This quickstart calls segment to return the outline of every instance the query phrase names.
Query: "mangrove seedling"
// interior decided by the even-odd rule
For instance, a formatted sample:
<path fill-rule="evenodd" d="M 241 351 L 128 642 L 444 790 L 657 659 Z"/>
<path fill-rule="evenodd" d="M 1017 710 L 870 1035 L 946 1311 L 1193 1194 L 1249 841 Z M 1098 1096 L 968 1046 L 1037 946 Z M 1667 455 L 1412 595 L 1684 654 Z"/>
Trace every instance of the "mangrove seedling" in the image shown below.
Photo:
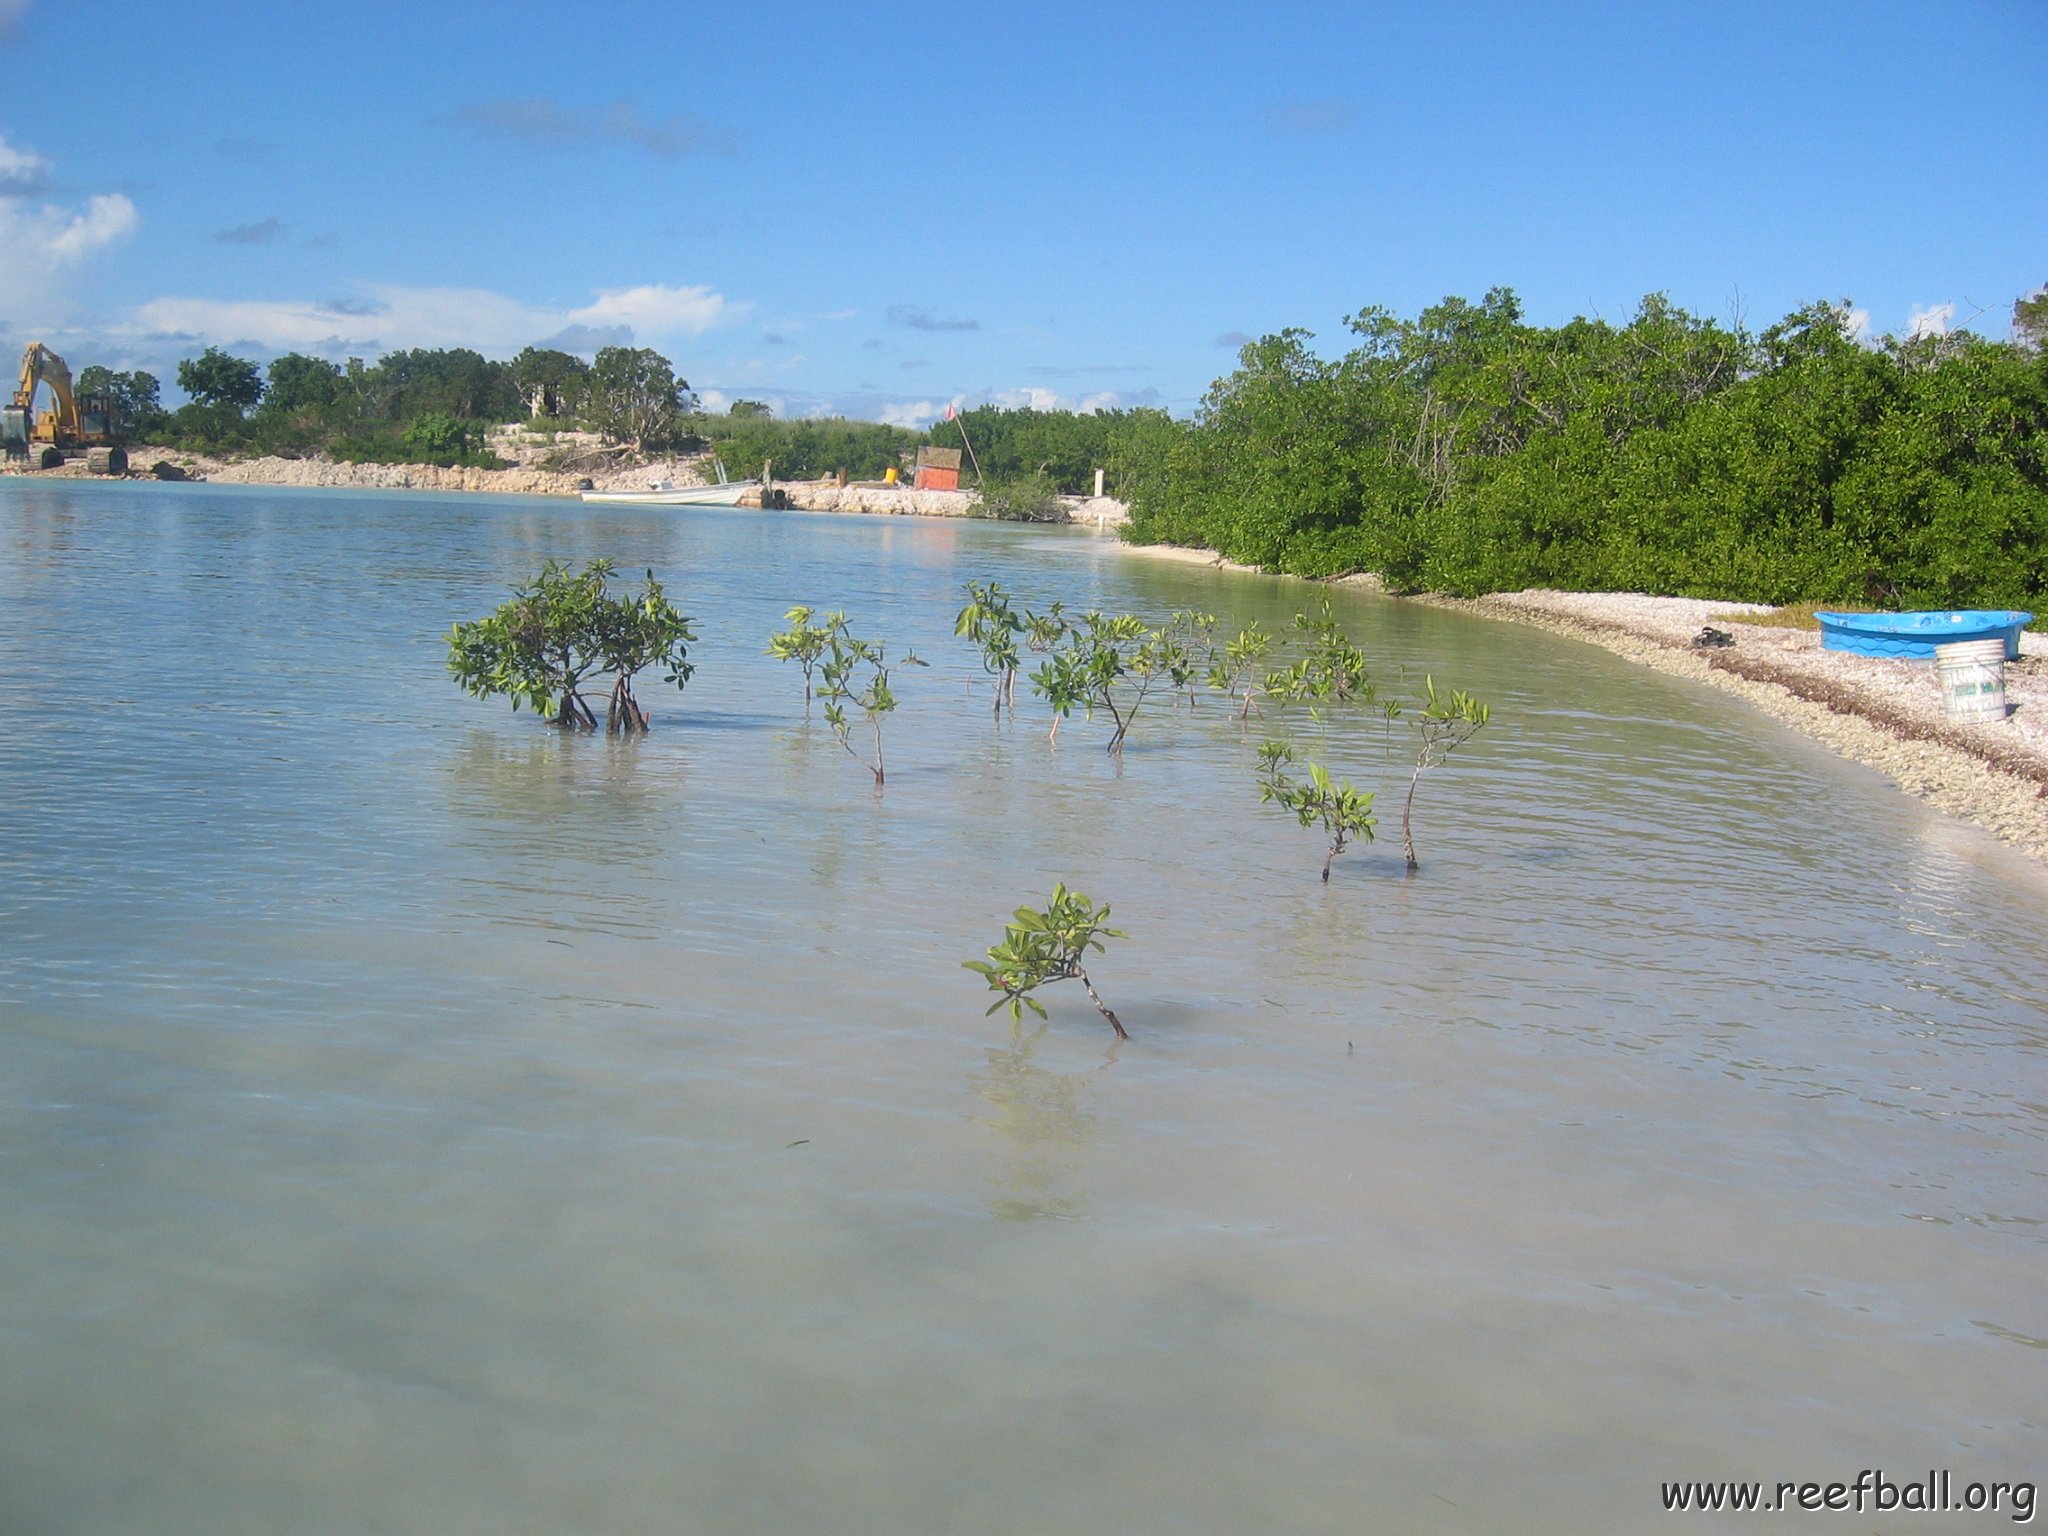
<path fill-rule="evenodd" d="M 831 634 L 831 628 L 811 624 L 814 610 L 804 605 L 789 609 L 785 617 L 791 628 L 770 638 L 767 654 L 779 660 L 799 662 L 803 673 L 807 711 L 812 700 L 814 673 L 827 648 Z"/>
<path fill-rule="evenodd" d="M 1056 740 L 1060 722 L 1078 706 L 1091 714 L 1099 707 L 1110 714 L 1116 726 L 1105 750 L 1119 755 L 1126 736 L 1146 697 L 1161 683 L 1180 688 L 1193 671 L 1185 649 L 1169 630 L 1153 630 L 1134 614 L 1107 616 L 1092 611 L 1070 627 L 1066 640 L 1032 676 L 1033 687 L 1046 698 L 1055 717 L 1051 735 Z"/>
<path fill-rule="evenodd" d="M 970 638 L 980 650 L 983 668 L 992 679 L 995 694 L 993 712 L 999 721 L 1007 701 L 1014 719 L 1014 692 L 1016 675 L 1022 663 L 1017 638 L 1025 629 L 1025 620 L 1016 613 L 998 583 L 967 582 L 965 589 L 970 600 L 956 618 L 955 636 Z"/>
<path fill-rule="evenodd" d="M 1291 748 L 1281 741 L 1267 741 L 1258 748 L 1261 803 L 1274 803 L 1294 815 L 1304 829 L 1319 824 L 1331 840 L 1322 865 L 1321 878 L 1327 885 L 1334 859 L 1354 840 L 1372 841 L 1377 819 L 1372 811 L 1373 793 L 1356 791 L 1349 783 L 1335 783 L 1321 764 L 1309 761 L 1306 781 L 1294 779 L 1288 772 L 1295 758 Z"/>
<path fill-rule="evenodd" d="M 1426 676 L 1424 708 L 1412 718 L 1418 730 L 1419 750 L 1404 805 L 1402 820 L 1404 852 L 1409 873 L 1419 870 L 1412 837 L 1412 811 L 1417 785 L 1423 772 L 1441 765 L 1452 751 L 1461 746 L 1490 721 L 1490 707 L 1462 691 L 1438 692 L 1431 677 Z"/>
<path fill-rule="evenodd" d="M 1015 1022 L 1027 1006 L 1043 1019 L 1047 1011 L 1032 993 L 1045 984 L 1067 979 L 1079 979 L 1096 1009 L 1110 1023 L 1120 1041 L 1130 1037 L 1115 1013 L 1102 1001 L 1082 963 L 1088 951 L 1105 952 L 1104 939 L 1128 936 L 1106 926 L 1111 909 L 1107 903 L 1097 907 L 1084 895 L 1068 892 L 1063 884 L 1055 884 L 1049 903 L 1044 908 L 1018 907 L 1000 943 L 987 950 L 987 960 L 963 962 L 964 967 L 982 974 L 991 990 L 1002 994 L 986 1011 L 990 1015 L 1006 1007 Z"/>
<path fill-rule="evenodd" d="M 1216 632 L 1219 621 L 1215 615 L 1191 610 L 1177 610 L 1170 614 L 1164 633 L 1176 641 L 1186 660 L 1175 685 L 1178 693 L 1184 693 L 1192 711 L 1196 701 L 1195 681 L 1199 677 L 1206 677 L 1216 663 Z"/>
<path fill-rule="evenodd" d="M 681 689 L 695 670 L 687 657 L 693 621 L 672 607 L 650 569 L 640 595 L 608 591 L 614 563 L 599 558 L 577 573 L 550 559 L 532 582 L 513 588 L 513 599 L 483 619 L 455 625 L 448 634 L 450 672 L 474 697 L 510 696 L 515 711 L 524 703 L 562 729 L 597 729 L 596 717 L 581 688 L 592 675 L 612 677 L 605 729 L 615 733 L 646 732 L 650 718 L 632 693 L 633 678 L 649 665 L 664 667 L 664 680 Z"/>
<path fill-rule="evenodd" d="M 1213 689 L 1225 692 L 1227 699 L 1236 702 L 1242 697 L 1238 715 L 1239 721 L 1247 721 L 1255 708 L 1256 680 L 1261 676 L 1263 665 L 1273 646 L 1274 637 L 1255 619 L 1223 647 L 1221 654 L 1213 662 L 1207 676 L 1207 684 Z"/>
<path fill-rule="evenodd" d="M 1325 704 L 1371 703 L 1375 696 L 1364 651 L 1353 644 L 1333 615 L 1327 596 L 1316 614 L 1297 613 L 1292 626 L 1305 641 L 1304 653 L 1290 666 L 1268 674 L 1264 692 L 1284 702 L 1308 704 L 1313 712 Z"/>
<path fill-rule="evenodd" d="M 1036 654 L 1048 654 L 1058 647 L 1069 631 L 1070 625 L 1065 616 L 1063 602 L 1055 599 L 1043 615 L 1028 609 L 1023 614 L 1023 634 L 1027 648 Z"/>
<path fill-rule="evenodd" d="M 883 643 L 861 640 L 850 633 L 843 613 L 835 612 L 826 616 L 828 635 L 820 670 L 819 698 L 824 701 L 824 716 L 844 749 L 871 771 L 877 791 L 885 786 L 885 767 L 882 731 L 883 718 L 898 706 L 891 685 L 893 666 L 886 661 Z M 873 747 L 872 761 L 852 743 L 853 720 L 848 710 L 859 711 L 871 729 Z M 909 651 L 895 665 L 928 665 Z"/>

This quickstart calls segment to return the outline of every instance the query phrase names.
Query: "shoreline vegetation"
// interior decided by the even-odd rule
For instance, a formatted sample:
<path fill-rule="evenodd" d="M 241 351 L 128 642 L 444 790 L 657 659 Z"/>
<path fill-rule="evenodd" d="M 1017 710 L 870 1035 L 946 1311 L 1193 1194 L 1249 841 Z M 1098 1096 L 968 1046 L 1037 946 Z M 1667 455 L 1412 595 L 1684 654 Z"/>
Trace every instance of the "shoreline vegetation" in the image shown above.
<path fill-rule="evenodd" d="M 392 353 L 369 366 L 286 355 L 268 368 L 210 349 L 177 370 L 191 404 L 163 411 L 154 377 L 88 368 L 80 383 L 114 398 L 141 438 L 130 476 L 257 484 L 573 495 L 581 489 L 705 483 L 717 461 L 737 480 L 773 463 L 774 507 L 856 514 L 999 516 L 1118 529 L 1133 549 L 1264 573 L 1371 583 L 1395 596 L 1551 629 L 1734 694 L 2043 860 L 2048 852 L 2048 637 L 2031 632 L 2005 680 L 2014 715 L 1995 726 L 1945 721 L 1931 667 L 1822 652 L 1812 632 L 1756 619 L 1774 604 L 1889 609 L 2022 608 L 2048 618 L 2048 293 L 2015 302 L 2010 342 L 1956 333 L 1864 337 L 1847 303 L 1814 303 L 1759 331 L 1693 316 L 1653 293 L 1628 321 L 1529 325 L 1512 290 L 1494 288 L 1478 303 L 1451 297 L 1409 319 L 1372 307 L 1347 318 L 1352 350 L 1326 359 L 1297 328 L 1248 342 L 1190 420 L 1154 409 L 1085 413 L 978 407 L 922 433 L 878 423 L 776 419 L 764 403 L 741 400 L 708 417 L 666 359 L 648 349 L 602 348 L 593 362 L 533 347 L 502 364 L 465 349 Z M 972 443 L 987 494 L 883 484 L 918 446 Z M 1697 648 L 1693 638 L 1721 618 L 1733 643 Z M 1099 469 L 1113 495 L 1087 497 Z M 82 463 L 38 476 L 84 475 Z"/>

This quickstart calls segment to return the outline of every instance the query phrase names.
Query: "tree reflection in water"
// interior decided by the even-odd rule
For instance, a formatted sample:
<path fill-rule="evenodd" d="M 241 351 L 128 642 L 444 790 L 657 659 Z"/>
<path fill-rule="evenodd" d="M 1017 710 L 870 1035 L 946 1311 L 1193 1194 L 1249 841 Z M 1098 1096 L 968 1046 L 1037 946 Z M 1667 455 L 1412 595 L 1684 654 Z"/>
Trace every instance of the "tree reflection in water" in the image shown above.
<path fill-rule="evenodd" d="M 989 1204 L 993 1214 L 1004 1220 L 1080 1219 L 1087 1194 L 1079 1179 L 1086 1163 L 1080 1151 L 1095 1140 L 1099 1129 L 1095 1117 L 1082 1107 L 1081 1096 L 1089 1078 L 1114 1063 L 1114 1047 L 1099 1068 L 1080 1073 L 1057 1073 L 1034 1064 L 1031 1057 L 1049 1027 L 1043 1022 L 1027 1033 L 1023 1025 L 1013 1024 L 1010 1048 L 987 1049 L 988 1071 L 972 1076 L 970 1084 L 992 1112 L 974 1117 L 1010 1143 L 1014 1152 Z"/>

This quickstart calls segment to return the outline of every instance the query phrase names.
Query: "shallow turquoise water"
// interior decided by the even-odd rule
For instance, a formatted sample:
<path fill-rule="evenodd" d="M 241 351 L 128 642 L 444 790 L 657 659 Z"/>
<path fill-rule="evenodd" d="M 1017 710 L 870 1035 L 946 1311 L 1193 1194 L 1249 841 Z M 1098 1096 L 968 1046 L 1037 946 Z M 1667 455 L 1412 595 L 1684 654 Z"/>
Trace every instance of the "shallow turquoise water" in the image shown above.
<path fill-rule="evenodd" d="M 1493 701 L 1497 724 L 1421 790 L 1421 877 L 1403 878 L 1397 837 L 1342 859 L 1325 890 L 1317 839 L 1255 802 L 1246 739 L 1218 704 L 1142 716 L 1120 766 L 1079 719 L 1049 746 L 1035 700 L 999 731 L 951 625 L 963 580 L 994 575 L 1028 602 L 1287 619 L 1303 588 L 1135 558 L 1092 536 L 938 522 L 611 509 L 509 499 L 0 482 L 0 1457 L 0 1531 L 1629 1531 L 1658 1520 L 1657 1483 L 1683 1477 L 1852 1478 L 1862 1466 L 2036 1476 L 2048 1388 L 2045 883 L 2036 868 L 1742 708 L 1554 637 L 1344 593 L 1338 606 L 1390 685 L 1431 672 Z M 551 556 L 654 567 L 700 624 L 699 675 L 680 698 L 652 683 L 645 740 L 570 739 L 452 687 L 441 636 Z M 1077 992 L 1036 1038 L 983 1017 L 979 979 L 958 968 L 1056 878 L 1111 902 L 1130 935 L 1095 972 L 1136 1038 L 1118 1052 Z M 785 607 L 835 606 L 936 664 L 903 676 L 884 796 L 804 711 L 798 675 L 761 654 Z M 1377 727 L 1340 722 L 1328 750 L 1361 781 L 1397 781 Z"/>

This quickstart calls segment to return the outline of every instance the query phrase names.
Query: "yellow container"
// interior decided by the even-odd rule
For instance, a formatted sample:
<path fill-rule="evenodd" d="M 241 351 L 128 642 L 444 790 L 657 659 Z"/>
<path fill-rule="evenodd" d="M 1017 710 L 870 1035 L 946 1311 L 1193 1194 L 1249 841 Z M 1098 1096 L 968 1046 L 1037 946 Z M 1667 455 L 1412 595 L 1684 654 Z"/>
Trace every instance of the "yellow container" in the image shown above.
<path fill-rule="evenodd" d="M 884 484 L 892 486 L 898 484 L 900 476 L 899 468 L 895 466 L 889 466 L 885 469 Z"/>

